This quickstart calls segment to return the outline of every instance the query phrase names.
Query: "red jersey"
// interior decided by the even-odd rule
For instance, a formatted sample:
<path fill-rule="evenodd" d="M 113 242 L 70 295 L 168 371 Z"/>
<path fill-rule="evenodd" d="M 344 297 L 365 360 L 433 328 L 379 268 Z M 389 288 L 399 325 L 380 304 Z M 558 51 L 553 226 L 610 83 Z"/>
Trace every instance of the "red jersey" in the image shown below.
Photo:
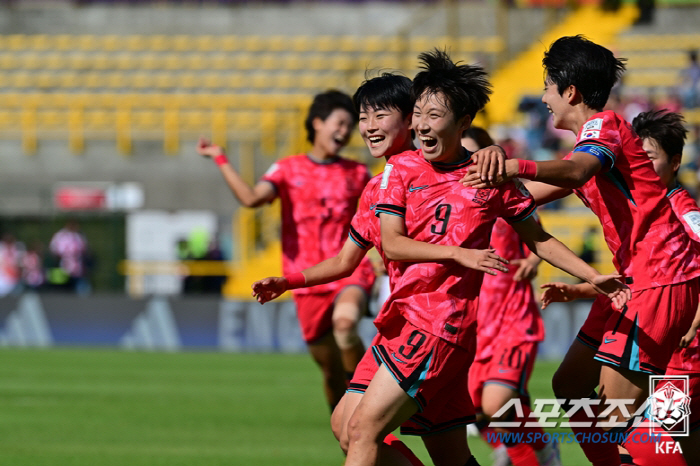
<path fill-rule="evenodd" d="M 681 222 L 690 238 L 697 242 L 700 242 L 700 209 L 695 201 L 686 190 L 679 183 L 674 189 L 669 190 L 667 196 L 674 212 Z"/>
<path fill-rule="evenodd" d="M 380 221 L 375 212 L 382 176 L 381 174 L 374 177 L 369 181 L 362 194 L 357 212 L 353 218 L 349 235 L 350 239 L 362 249 L 367 250 L 374 246 L 381 257 L 385 266 L 390 285 L 392 290 L 398 277 L 397 263 L 387 260 L 381 246 Z"/>
<path fill-rule="evenodd" d="M 666 188 L 654 171 L 653 166 L 642 146 L 642 142 L 625 120 L 611 110 L 596 114 L 584 124 L 578 134 L 574 152 L 585 152 L 598 157 L 602 164 L 602 170 L 582 186 L 574 190 L 578 196 L 600 219 L 607 244 L 613 255 L 613 262 L 618 272 L 626 277 L 633 291 L 688 281 L 700 274 L 700 262 L 697 249 L 674 214 L 666 195 Z"/>
<path fill-rule="evenodd" d="M 283 159 L 272 165 L 261 179 L 272 183 L 281 202 L 282 232 L 283 273 L 288 274 L 300 271 L 338 254 L 347 238 L 351 221 L 356 210 L 361 193 L 371 176 L 365 165 L 340 157 L 324 163 L 315 161 L 305 154 L 301 154 Z M 293 290 L 296 294 L 319 293 L 333 291 L 339 286 L 336 282 L 312 287 Z M 372 265 L 366 257 L 359 266 L 372 276 Z"/>
<path fill-rule="evenodd" d="M 496 339 L 513 338 L 520 342 L 543 341 L 546 333 L 534 295 L 531 282 L 527 280 L 517 282 L 513 280 L 518 267 L 510 264 L 508 273 L 499 272 L 496 276 L 485 274 L 479 297 L 479 303 L 477 319 L 478 327 L 478 336 L 476 360 L 485 360 L 492 356 L 493 345 Z M 498 218 L 494 224 L 490 245 L 498 255 L 510 261 L 527 258 L 530 252 L 515 230 L 505 220 Z"/>
<path fill-rule="evenodd" d="M 534 200 L 522 185 L 510 182 L 496 188 L 478 189 L 463 186 L 459 181 L 472 163 L 470 157 L 454 165 L 426 161 L 419 150 L 410 151 L 394 156 L 386 167 L 380 184 L 377 214 L 396 215 L 404 218 L 407 236 L 415 240 L 434 244 L 453 245 L 465 248 L 484 249 L 488 247 L 492 229 L 497 217 L 503 217 L 512 222 L 523 221 L 535 212 Z M 375 321 L 378 328 L 389 327 L 397 316 L 434 335 L 461 346 L 471 344 L 475 335 L 478 299 L 483 273 L 462 266 L 453 261 L 438 262 L 396 262 L 399 277 L 390 296 Z"/>
<path fill-rule="evenodd" d="M 678 184 L 676 187 L 668 191 L 667 196 L 676 215 L 680 220 L 688 234 L 695 241 L 700 243 L 700 210 L 694 200 L 686 190 Z M 668 366 L 669 369 L 674 369 L 675 373 L 681 372 L 697 374 L 700 367 L 700 332 L 687 348 L 678 348 L 674 354 Z"/>

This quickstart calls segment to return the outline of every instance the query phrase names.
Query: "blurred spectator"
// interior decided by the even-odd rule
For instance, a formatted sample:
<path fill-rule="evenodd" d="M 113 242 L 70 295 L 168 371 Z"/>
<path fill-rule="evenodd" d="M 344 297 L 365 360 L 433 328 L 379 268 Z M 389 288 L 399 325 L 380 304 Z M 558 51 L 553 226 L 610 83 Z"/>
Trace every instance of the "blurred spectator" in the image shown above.
<path fill-rule="evenodd" d="M 681 71 L 679 91 L 685 108 L 694 108 L 700 105 L 700 65 L 698 62 L 697 51 L 693 50 L 688 53 L 689 64 L 687 68 Z"/>
<path fill-rule="evenodd" d="M 594 264 L 597 258 L 596 255 L 595 239 L 596 233 L 596 227 L 590 227 L 584 235 L 582 247 L 579 256 L 583 261 L 589 264 Z"/>
<path fill-rule="evenodd" d="M 205 293 L 213 293 L 220 294 L 227 277 L 224 275 L 211 275 L 209 276 L 205 276 L 202 285 L 202 291 Z M 223 261 L 224 259 L 223 253 L 219 246 L 218 241 L 212 240 L 209 245 L 207 252 L 204 259 L 208 261 Z"/>
<path fill-rule="evenodd" d="M 86 270 L 91 264 L 88 248 L 87 240 L 79 230 L 79 224 L 74 220 L 69 220 L 64 228 L 61 229 L 53 235 L 49 247 L 50 251 L 58 260 L 58 267 L 61 271 L 53 269 L 51 280 L 53 284 L 82 295 L 90 294 L 91 288 L 86 276 Z M 60 277 L 62 271 L 63 276 Z"/>
<path fill-rule="evenodd" d="M 35 241 L 28 248 L 21 261 L 21 277 L 22 285 L 25 290 L 38 291 L 45 283 L 44 263 L 43 252 L 43 246 L 41 242 Z"/>
<path fill-rule="evenodd" d="M 5 233 L 0 241 L 0 297 L 14 292 L 18 292 L 20 287 L 20 263 L 22 259 L 24 248 L 22 244 L 17 242 L 12 234 Z"/>

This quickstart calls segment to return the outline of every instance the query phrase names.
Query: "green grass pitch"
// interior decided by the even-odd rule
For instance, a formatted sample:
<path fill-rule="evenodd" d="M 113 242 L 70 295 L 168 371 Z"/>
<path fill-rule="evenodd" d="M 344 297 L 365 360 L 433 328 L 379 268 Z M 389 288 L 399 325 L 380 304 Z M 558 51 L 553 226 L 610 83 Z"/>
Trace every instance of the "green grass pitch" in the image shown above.
<path fill-rule="evenodd" d="M 322 396 L 319 372 L 307 355 L 230 354 L 209 352 L 159 353 L 96 349 L 0 349 L 0 466 L 119 466 L 198 465 L 284 466 L 342 465 L 343 458 L 329 429 L 329 414 Z M 539 362 L 530 384 L 533 397 L 551 398 L 550 380 L 557 363 Z M 587 465 L 578 445 L 562 445 L 564 466 Z M 470 445 L 482 466 L 490 465 L 489 448 L 479 439 L 470 438 Z M 405 436 L 405 440 L 428 465 L 428 457 L 419 439 Z"/>

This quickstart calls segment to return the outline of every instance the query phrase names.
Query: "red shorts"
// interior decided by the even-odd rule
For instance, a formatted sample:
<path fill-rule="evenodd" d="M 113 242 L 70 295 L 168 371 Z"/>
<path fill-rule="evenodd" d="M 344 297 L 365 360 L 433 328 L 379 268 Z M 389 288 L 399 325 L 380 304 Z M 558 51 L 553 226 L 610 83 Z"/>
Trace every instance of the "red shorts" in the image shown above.
<path fill-rule="evenodd" d="M 373 342 L 358 365 L 348 389 L 349 392 L 364 393 L 380 365 L 384 364 L 402 389 L 416 402 L 419 411 L 401 425 L 401 433 L 409 435 L 429 435 L 475 422 L 474 408 L 468 395 L 468 378 L 469 366 L 473 359 L 474 353 L 417 328 L 408 321 L 401 328 L 387 335 L 377 334 Z"/>
<path fill-rule="evenodd" d="M 486 384 L 493 383 L 506 386 L 518 392 L 522 400 L 529 405 L 529 394 L 527 388 L 527 384 L 532 373 L 537 353 L 538 342 L 521 342 L 508 346 L 507 342 L 494 348 L 494 356 L 486 360 L 476 361 L 472 364 L 469 374 L 469 393 L 476 410 L 480 412 L 483 389 Z"/>
<path fill-rule="evenodd" d="M 696 278 L 687 282 L 642 290 L 633 293 L 631 301 L 621 310 L 614 309 L 609 301 L 605 306 L 600 299 L 596 300 L 589 316 L 578 335 L 578 340 L 595 348 L 596 339 L 598 343 L 595 359 L 605 363 L 631 370 L 655 374 L 663 374 L 680 340 L 692 323 L 698 303 L 698 294 L 700 290 L 700 279 Z"/>
<path fill-rule="evenodd" d="M 333 291 L 321 293 L 307 293 L 303 294 L 295 293 L 293 295 L 296 306 L 297 317 L 301 327 L 303 338 L 307 344 L 311 344 L 325 336 L 332 328 L 333 311 L 336 299 L 344 289 L 350 286 L 358 286 L 365 292 L 366 296 L 370 297 L 373 281 L 367 281 L 367 277 L 356 277 L 354 275 L 338 282 L 339 287 Z"/>

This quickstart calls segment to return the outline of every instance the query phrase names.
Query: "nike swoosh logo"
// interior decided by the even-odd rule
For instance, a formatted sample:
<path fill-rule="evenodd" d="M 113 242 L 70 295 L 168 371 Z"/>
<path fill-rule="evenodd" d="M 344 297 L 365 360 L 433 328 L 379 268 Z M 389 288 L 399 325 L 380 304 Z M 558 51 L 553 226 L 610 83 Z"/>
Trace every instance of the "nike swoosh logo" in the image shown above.
<path fill-rule="evenodd" d="M 406 362 L 396 357 L 395 353 L 392 353 L 391 356 L 398 362 L 404 364 L 406 364 Z"/>
<path fill-rule="evenodd" d="M 369 208 L 370 210 L 374 210 L 376 208 L 377 204 L 375 203 L 373 204 L 371 204 Z"/>
<path fill-rule="evenodd" d="M 501 373 L 506 373 L 512 371 L 508 369 L 499 369 L 498 372 Z"/>
<path fill-rule="evenodd" d="M 409 188 L 409 192 L 414 192 L 420 190 L 425 189 L 429 187 L 429 185 L 426 185 L 415 187 L 412 185 L 410 185 Z"/>
<path fill-rule="evenodd" d="M 604 344 L 607 344 L 617 341 L 616 339 L 611 339 L 606 337 L 605 339 L 604 337 Z"/>

